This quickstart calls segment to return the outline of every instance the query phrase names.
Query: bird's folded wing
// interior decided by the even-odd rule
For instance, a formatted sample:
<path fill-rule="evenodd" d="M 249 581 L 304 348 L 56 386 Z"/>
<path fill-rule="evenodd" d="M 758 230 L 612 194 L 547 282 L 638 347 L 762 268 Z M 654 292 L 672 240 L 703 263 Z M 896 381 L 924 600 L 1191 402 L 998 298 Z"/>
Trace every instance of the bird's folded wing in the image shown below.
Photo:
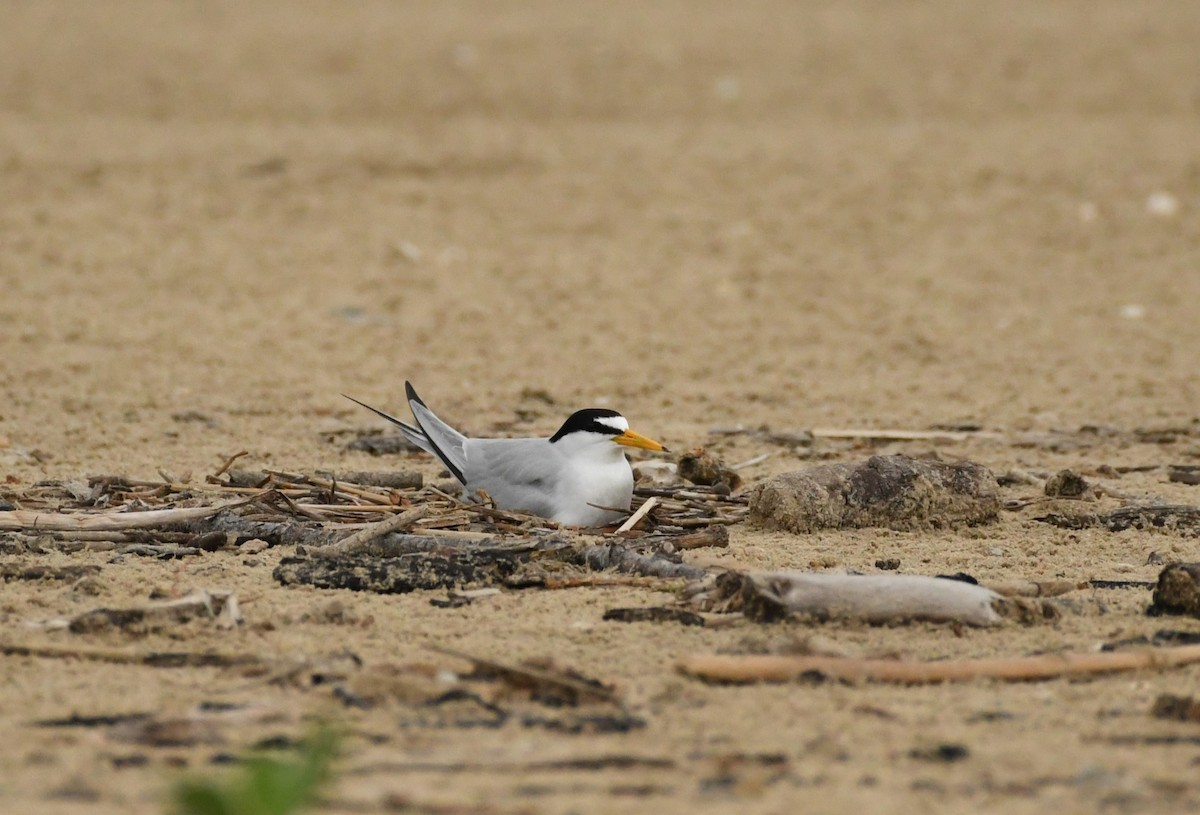
<path fill-rule="evenodd" d="M 468 486 L 472 488 L 484 488 L 499 506 L 523 509 L 548 516 L 554 512 L 553 500 L 560 482 L 566 475 L 561 457 L 545 439 L 468 439 L 466 445 Z"/>

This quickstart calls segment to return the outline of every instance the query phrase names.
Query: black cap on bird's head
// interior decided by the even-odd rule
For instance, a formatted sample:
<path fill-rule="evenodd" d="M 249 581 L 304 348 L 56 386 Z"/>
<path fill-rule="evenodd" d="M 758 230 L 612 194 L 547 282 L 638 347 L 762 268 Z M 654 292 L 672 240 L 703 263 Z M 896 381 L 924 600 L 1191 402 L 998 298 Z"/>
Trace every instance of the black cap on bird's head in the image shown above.
<path fill-rule="evenodd" d="M 659 451 L 668 451 L 661 444 L 631 430 L 626 419 L 617 411 L 601 408 L 590 408 L 577 411 L 569 417 L 554 435 L 549 440 L 552 444 L 569 434 L 580 432 L 600 434 L 621 445 Z"/>

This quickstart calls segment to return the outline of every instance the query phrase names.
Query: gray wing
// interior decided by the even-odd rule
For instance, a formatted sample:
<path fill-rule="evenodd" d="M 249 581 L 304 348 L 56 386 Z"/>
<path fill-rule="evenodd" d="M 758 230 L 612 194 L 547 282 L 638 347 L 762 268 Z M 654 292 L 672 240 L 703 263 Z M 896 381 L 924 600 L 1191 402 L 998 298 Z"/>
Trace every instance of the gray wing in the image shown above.
<path fill-rule="evenodd" d="M 546 439 L 529 438 L 525 439 L 465 439 L 466 464 L 464 472 L 468 491 L 484 488 L 500 508 L 524 509 L 544 517 L 553 517 L 557 508 L 553 501 L 558 487 L 564 476 L 561 457 Z"/>

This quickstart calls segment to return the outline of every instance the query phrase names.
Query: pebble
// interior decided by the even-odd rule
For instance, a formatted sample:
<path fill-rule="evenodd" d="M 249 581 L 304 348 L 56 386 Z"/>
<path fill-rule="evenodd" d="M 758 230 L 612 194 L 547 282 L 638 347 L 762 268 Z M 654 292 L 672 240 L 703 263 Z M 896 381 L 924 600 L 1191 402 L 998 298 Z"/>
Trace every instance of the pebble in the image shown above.
<path fill-rule="evenodd" d="M 1148 196 L 1145 203 L 1146 210 L 1149 214 L 1165 218 L 1174 217 L 1178 212 L 1180 207 L 1178 199 L 1171 192 L 1157 191 Z"/>
<path fill-rule="evenodd" d="M 269 543 L 260 539 L 252 539 L 246 541 L 238 547 L 238 551 L 243 554 L 250 555 L 257 554 L 262 552 L 269 548 Z"/>

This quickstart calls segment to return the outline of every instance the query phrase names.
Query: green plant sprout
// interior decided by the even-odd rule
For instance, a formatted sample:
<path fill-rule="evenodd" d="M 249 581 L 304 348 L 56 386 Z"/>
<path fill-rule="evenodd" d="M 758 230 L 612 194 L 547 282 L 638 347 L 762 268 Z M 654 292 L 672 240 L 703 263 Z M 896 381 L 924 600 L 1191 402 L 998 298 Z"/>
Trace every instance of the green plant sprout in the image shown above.
<path fill-rule="evenodd" d="M 332 763 L 337 751 L 337 736 L 330 727 L 322 726 L 303 742 L 298 756 L 281 758 L 265 755 L 256 755 L 247 759 L 233 777 L 220 781 L 209 778 L 192 778 L 181 781 L 172 790 L 170 812 L 174 815 L 293 815 L 314 804 L 321 789 L 332 778 Z"/>

